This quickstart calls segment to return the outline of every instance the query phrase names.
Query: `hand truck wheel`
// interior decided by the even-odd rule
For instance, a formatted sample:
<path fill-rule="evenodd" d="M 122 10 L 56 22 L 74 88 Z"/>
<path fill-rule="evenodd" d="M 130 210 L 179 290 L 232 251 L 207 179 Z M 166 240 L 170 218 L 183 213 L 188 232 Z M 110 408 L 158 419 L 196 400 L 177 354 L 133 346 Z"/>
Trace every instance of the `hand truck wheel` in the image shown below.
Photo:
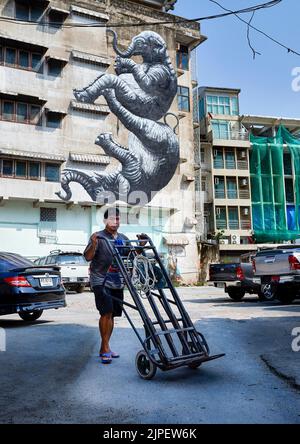
<path fill-rule="evenodd" d="M 137 372 L 141 378 L 145 380 L 149 380 L 153 378 L 155 375 L 157 370 L 157 366 L 154 364 L 152 362 L 149 358 L 144 350 L 139 351 L 136 356 L 136 362 L 135 360 Z"/>

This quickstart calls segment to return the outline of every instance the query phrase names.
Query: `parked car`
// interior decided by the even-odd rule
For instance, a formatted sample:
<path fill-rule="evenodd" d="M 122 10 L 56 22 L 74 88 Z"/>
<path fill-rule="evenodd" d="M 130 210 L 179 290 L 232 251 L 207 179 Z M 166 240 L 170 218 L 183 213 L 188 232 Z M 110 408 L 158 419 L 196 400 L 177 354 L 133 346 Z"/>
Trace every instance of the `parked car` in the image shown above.
<path fill-rule="evenodd" d="M 43 310 L 52 309 L 56 309 L 66 306 L 65 295 L 65 290 L 62 284 L 59 267 L 55 266 L 39 266 L 18 254 L 4 252 L 0 252 L 0 315 L 4 315 L 17 313 L 24 321 L 33 321 L 38 319 L 42 315 Z"/>
<path fill-rule="evenodd" d="M 260 285 L 254 282 L 254 275 L 252 263 L 251 261 L 252 257 L 251 255 L 242 255 L 239 263 L 231 263 L 211 264 L 209 270 L 209 281 L 212 282 L 215 287 L 220 288 L 224 288 L 225 294 L 226 292 L 233 301 L 240 301 L 246 293 L 257 294 L 261 300 L 262 297 Z"/>
<path fill-rule="evenodd" d="M 73 251 L 69 252 L 64 252 L 60 250 L 54 250 L 56 251 L 51 251 L 49 255 L 35 260 L 35 263 L 39 265 L 58 265 L 60 268 L 62 279 L 64 285 L 67 290 L 72 290 L 76 291 L 80 293 L 84 291 L 85 287 L 89 285 L 89 265 L 82 253 Z"/>
<path fill-rule="evenodd" d="M 261 286 L 261 291 L 264 296 L 265 300 L 272 300 L 276 299 L 285 304 L 293 303 L 291 302 L 300 295 L 300 247 L 293 245 L 294 246 L 285 245 L 267 249 L 263 249 L 257 253 L 253 259 L 254 275 L 255 282 Z"/>

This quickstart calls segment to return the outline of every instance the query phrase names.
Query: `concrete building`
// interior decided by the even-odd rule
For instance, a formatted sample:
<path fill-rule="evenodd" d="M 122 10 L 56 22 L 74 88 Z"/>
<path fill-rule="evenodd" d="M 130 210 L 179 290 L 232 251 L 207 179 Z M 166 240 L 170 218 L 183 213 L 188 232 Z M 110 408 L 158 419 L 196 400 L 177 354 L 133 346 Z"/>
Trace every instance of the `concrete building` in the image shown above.
<path fill-rule="evenodd" d="M 253 235 L 256 227 L 252 219 L 254 211 L 253 205 L 256 201 L 251 184 L 251 177 L 250 164 L 252 146 L 250 135 L 262 137 L 274 137 L 281 125 L 288 129 L 292 135 L 299 135 L 300 127 L 300 120 L 265 116 L 241 115 L 239 109 L 239 89 L 204 87 L 197 89 L 198 113 L 198 124 L 195 125 L 196 138 L 200 139 L 200 153 L 196 153 L 196 174 L 197 194 L 196 215 L 199 221 L 198 228 L 198 237 L 201 251 L 204 249 L 206 256 L 210 251 L 211 257 L 205 258 L 206 267 L 208 262 L 218 260 L 226 262 L 237 260 L 241 255 L 256 251 L 262 244 L 256 244 Z M 291 156 L 286 146 L 283 154 L 284 164 L 284 187 L 286 212 L 291 211 L 291 207 L 296 205 L 296 193 L 294 188 L 295 178 L 295 172 L 292 167 Z M 218 249 L 214 249 L 217 240 L 219 244 Z"/>
<path fill-rule="evenodd" d="M 208 87 L 203 87 L 198 90 L 201 150 L 200 155 L 200 169 L 198 169 L 198 188 L 201 193 L 202 205 L 200 209 L 199 220 L 203 214 L 202 240 L 216 239 L 221 235 L 220 246 L 220 255 L 227 260 L 249 250 L 252 232 L 249 157 L 250 143 L 249 132 L 241 123 L 239 112 L 239 96 L 240 90 Z"/>
<path fill-rule="evenodd" d="M 112 132 L 115 139 L 126 145 L 129 133 L 111 112 L 103 98 L 98 99 L 93 105 L 76 102 L 71 90 L 86 86 L 103 72 L 114 72 L 115 55 L 111 40 L 103 25 L 123 24 L 134 25 L 141 21 L 141 26 L 126 26 L 117 29 L 120 48 L 126 48 L 134 36 L 147 28 L 156 31 L 165 39 L 171 59 L 178 72 L 178 95 L 170 110 L 179 117 L 180 163 L 171 182 L 148 206 L 131 208 L 122 202 L 124 214 L 122 231 L 131 237 L 140 232 L 147 232 L 154 240 L 166 261 L 181 274 L 186 282 L 197 282 L 198 270 L 195 212 L 193 155 L 194 148 L 192 90 L 195 84 L 192 72 L 192 51 L 204 40 L 198 23 L 163 24 L 147 26 L 147 23 L 166 21 L 170 17 L 166 11 L 173 8 L 176 1 L 151 0 L 139 1 L 109 0 L 0 0 L 1 27 L 0 32 L 0 137 L 0 249 L 19 253 L 29 257 L 44 256 L 54 249 L 83 250 L 91 233 L 99 229 L 105 207 L 95 204 L 80 184 L 72 184 L 73 200 L 65 203 L 55 195 L 60 189 L 60 173 L 64 167 L 85 171 L 110 172 L 116 168 L 118 162 L 103 153 L 93 142 L 101 132 Z M 177 121 L 171 116 L 167 118 L 170 126 L 175 127 Z"/>

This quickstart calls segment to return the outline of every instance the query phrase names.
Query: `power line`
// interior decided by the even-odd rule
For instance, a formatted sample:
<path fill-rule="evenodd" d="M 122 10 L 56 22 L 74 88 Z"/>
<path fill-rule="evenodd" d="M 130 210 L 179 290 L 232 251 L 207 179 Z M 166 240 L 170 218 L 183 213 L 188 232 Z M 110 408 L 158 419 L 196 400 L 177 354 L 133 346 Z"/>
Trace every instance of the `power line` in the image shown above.
<path fill-rule="evenodd" d="M 242 14 L 260 10 L 272 7 L 283 0 L 273 0 L 266 3 L 258 4 L 251 7 L 245 8 L 239 10 L 233 11 L 226 11 L 225 13 L 191 19 L 179 18 L 175 16 L 169 15 L 170 18 L 174 16 L 174 20 L 150 22 L 122 23 L 99 23 L 97 22 L 89 24 L 77 23 L 63 24 L 60 22 L 46 22 L 38 21 L 18 20 L 18 19 L 1 16 L 0 21 L 24 25 L 44 26 L 48 27 L 50 26 L 62 28 L 88 28 L 92 27 L 105 28 L 107 27 L 112 28 L 130 27 L 162 25 L 170 24 L 174 25 L 183 23 L 200 22 L 200 21 L 216 19 L 238 14 Z"/>
<path fill-rule="evenodd" d="M 97 22 L 89 24 L 76 23 L 64 24 L 57 22 L 48 22 L 20 20 L 8 17 L 0 16 L 0 21 L 10 23 L 22 25 L 28 25 L 63 28 L 67 29 L 70 28 L 116 28 L 145 27 L 161 25 L 177 25 L 177 24 L 197 22 L 222 18 L 234 15 L 241 21 L 247 25 L 248 29 L 247 37 L 250 48 L 253 52 L 253 56 L 260 53 L 254 50 L 251 44 L 249 30 L 250 28 L 263 35 L 274 43 L 278 45 L 295 55 L 300 56 L 299 52 L 287 46 L 271 36 L 251 24 L 253 17 L 253 15 L 248 23 L 237 14 L 253 13 L 252 14 L 259 10 L 271 8 L 282 2 L 282 0 L 275 0 L 234 11 L 226 8 L 215 0 L 208 0 L 217 5 L 226 12 L 218 14 L 191 19 L 185 19 L 174 16 L 174 20 L 150 22 L 122 23 L 99 23 Z"/>
<path fill-rule="evenodd" d="M 295 50 L 292 49 L 279 41 L 260 29 L 252 25 L 251 22 L 253 17 L 252 17 L 249 23 L 237 15 L 240 14 L 236 12 L 226 8 L 215 0 L 209 0 L 209 1 L 218 5 L 223 10 L 229 12 L 227 13 L 232 12 L 237 18 L 248 26 L 248 30 L 250 28 L 263 35 L 274 43 L 282 47 L 288 51 L 288 53 L 292 53 L 296 55 L 300 56 L 300 53 Z M 266 7 L 276 6 L 278 4 L 282 2 L 282 0 L 277 0 L 273 5 L 267 6 Z M 251 49 L 254 51 L 254 49 L 253 49 L 250 44 Z"/>

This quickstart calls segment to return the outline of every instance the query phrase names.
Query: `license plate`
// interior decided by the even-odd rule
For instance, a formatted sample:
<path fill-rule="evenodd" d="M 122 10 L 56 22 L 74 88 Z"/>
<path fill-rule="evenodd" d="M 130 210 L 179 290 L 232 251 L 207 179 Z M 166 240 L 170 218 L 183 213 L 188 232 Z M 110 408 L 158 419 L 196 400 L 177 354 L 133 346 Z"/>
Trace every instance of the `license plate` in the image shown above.
<path fill-rule="evenodd" d="M 217 283 L 217 288 L 225 288 L 225 284 L 223 283 Z"/>
<path fill-rule="evenodd" d="M 69 282 L 77 282 L 77 278 L 71 277 L 69 280 Z"/>
<path fill-rule="evenodd" d="M 43 287 L 48 287 L 53 286 L 53 282 L 52 278 L 40 278 L 40 286 Z"/>

